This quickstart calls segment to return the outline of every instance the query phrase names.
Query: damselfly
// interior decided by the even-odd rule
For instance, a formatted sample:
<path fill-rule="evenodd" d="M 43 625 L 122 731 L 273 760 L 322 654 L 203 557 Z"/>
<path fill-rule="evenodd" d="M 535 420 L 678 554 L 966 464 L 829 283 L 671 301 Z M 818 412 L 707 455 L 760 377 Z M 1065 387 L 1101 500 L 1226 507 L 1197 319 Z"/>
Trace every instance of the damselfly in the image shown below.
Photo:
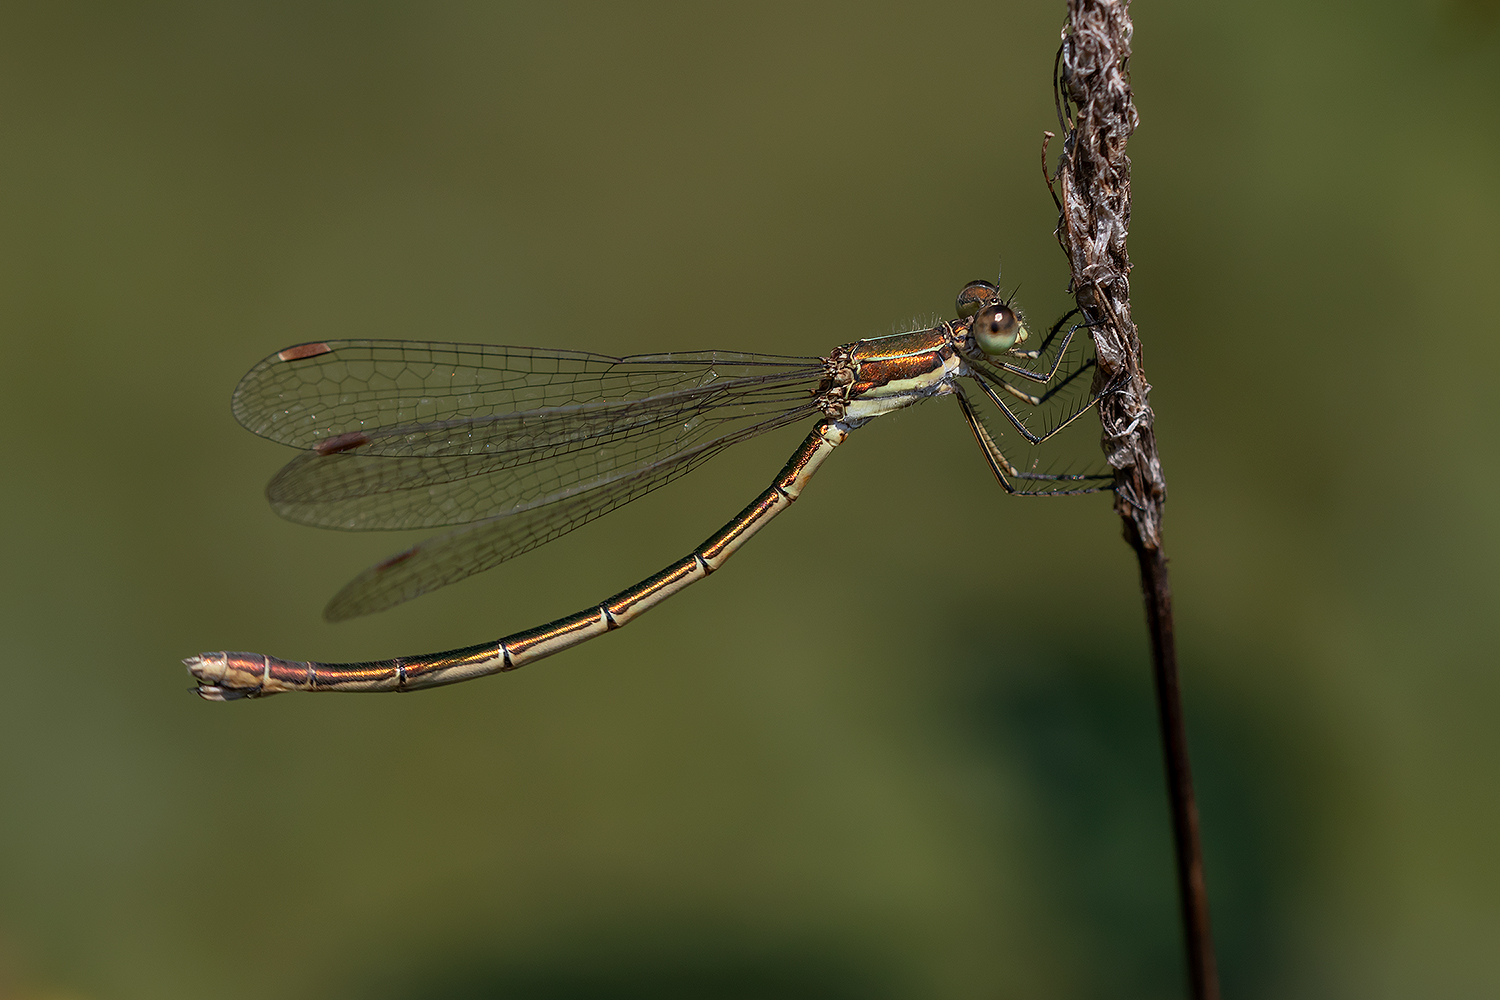
<path fill-rule="evenodd" d="M 1062 319 L 1035 350 L 1020 347 L 1030 336 L 1020 317 L 990 282 L 974 281 L 959 292 L 956 318 L 925 329 L 847 344 L 820 358 L 713 352 L 611 357 L 567 350 L 379 340 L 332 341 L 291 347 L 263 360 L 244 377 L 233 396 L 234 415 L 252 432 L 304 451 L 275 476 L 266 492 L 278 513 L 300 523 L 355 530 L 458 526 L 364 571 L 334 597 L 324 614 L 334 621 L 378 611 L 483 570 L 558 537 L 691 471 L 735 443 L 816 416 L 819 421 L 767 490 L 695 550 L 655 575 L 584 611 L 488 643 L 431 654 L 360 663 L 302 662 L 243 652 L 206 653 L 184 660 L 206 700 L 234 700 L 291 691 L 410 691 L 507 671 L 613 630 L 719 568 L 740 545 L 795 500 L 818 467 L 851 431 L 876 417 L 938 396 L 954 396 L 999 485 L 1012 494 L 1049 495 L 1088 493 L 1109 488 L 1108 474 L 1045 471 L 1009 460 L 996 439 L 1013 430 L 1022 449 L 1047 440 L 1091 407 L 1089 337 Z M 965 388 L 967 383 L 1004 415 L 1001 432 L 992 432 Z"/>

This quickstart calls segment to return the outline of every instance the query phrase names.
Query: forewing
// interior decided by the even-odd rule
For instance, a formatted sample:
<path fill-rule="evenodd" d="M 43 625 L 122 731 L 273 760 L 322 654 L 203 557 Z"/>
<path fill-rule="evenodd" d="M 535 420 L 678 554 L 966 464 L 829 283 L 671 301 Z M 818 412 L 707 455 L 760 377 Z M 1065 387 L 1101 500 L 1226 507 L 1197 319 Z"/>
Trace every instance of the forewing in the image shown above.
<path fill-rule="evenodd" d="M 248 372 L 234 392 L 234 416 L 251 432 L 299 449 L 342 447 L 351 435 L 366 435 L 366 454 L 474 453 L 492 436 L 503 438 L 509 431 L 504 415 L 549 408 L 634 400 L 711 385 L 724 380 L 820 370 L 820 359 L 723 352 L 703 352 L 615 357 L 579 351 L 503 346 L 390 340 L 341 340 L 295 346 L 266 358 Z M 408 433 L 378 433 L 402 428 Z"/>
<path fill-rule="evenodd" d="M 324 444 L 289 463 L 270 483 L 267 496 L 278 513 L 300 523 L 351 530 L 402 529 L 469 523 L 538 501 L 578 485 L 610 478 L 651 464 L 700 443 L 808 406 L 813 382 L 823 376 L 821 365 L 745 375 L 705 380 L 700 371 L 691 373 L 700 384 L 641 399 L 588 403 L 488 416 L 471 422 L 471 439 L 463 439 L 457 421 L 365 431 L 324 439 Z"/>

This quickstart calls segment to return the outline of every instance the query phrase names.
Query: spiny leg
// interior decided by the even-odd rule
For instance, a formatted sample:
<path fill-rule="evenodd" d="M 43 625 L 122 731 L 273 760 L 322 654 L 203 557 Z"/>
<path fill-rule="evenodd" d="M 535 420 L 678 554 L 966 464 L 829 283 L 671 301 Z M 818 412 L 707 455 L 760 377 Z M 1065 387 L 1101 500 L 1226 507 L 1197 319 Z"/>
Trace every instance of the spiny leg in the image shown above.
<path fill-rule="evenodd" d="M 1022 436 L 1033 445 L 1041 444 L 1061 431 L 1095 406 L 1099 397 L 1095 397 L 1082 407 L 1052 428 L 1038 436 L 1030 431 L 999 395 L 986 381 L 976 378 L 975 380 L 994 403 L 1000 408 Z M 1045 400 L 1048 396 L 1044 396 L 1039 402 Z"/>
<path fill-rule="evenodd" d="M 1096 365 L 1095 359 L 1089 358 L 1066 375 L 1063 380 L 1038 396 L 1027 393 L 986 368 L 981 364 L 974 364 L 970 366 L 972 372 L 978 377 L 1008 392 L 1020 400 L 1032 406 L 1041 405 L 1068 387 L 1084 373 L 1092 371 Z M 1049 372 L 1049 379 L 1058 366 L 1054 364 L 1052 372 Z"/>
<path fill-rule="evenodd" d="M 961 388 L 955 385 L 954 395 L 977 442 L 998 482 L 1006 492 L 1015 495 L 1027 495 L 1028 491 L 1020 489 L 1012 483 L 1011 479 L 1078 484 L 1075 488 L 1044 491 L 1050 495 L 1087 494 L 1108 489 L 1113 477 L 1108 474 L 1087 473 L 1071 474 L 1057 474 L 1022 472 L 1010 463 L 991 436 Z"/>
<path fill-rule="evenodd" d="M 1018 492 L 1010 483 L 1009 476 L 1019 477 L 1019 471 L 1007 460 L 978 417 L 962 388 L 955 384 L 953 394 L 960 406 L 965 418 L 991 469 L 1000 485 L 1008 493 L 1014 494 Z"/>
<path fill-rule="evenodd" d="M 1001 410 L 1021 435 L 1032 444 L 1039 444 L 1061 431 L 1097 403 L 1099 397 L 1095 397 L 1056 426 L 1038 436 L 1032 432 L 989 383 L 993 382 L 1030 406 L 1041 406 L 1071 385 L 1073 381 L 1094 368 L 1094 359 L 1090 360 L 1070 373 L 1058 384 L 1039 396 L 1029 396 L 998 377 L 977 367 L 973 368 L 973 377 L 983 391 Z"/>

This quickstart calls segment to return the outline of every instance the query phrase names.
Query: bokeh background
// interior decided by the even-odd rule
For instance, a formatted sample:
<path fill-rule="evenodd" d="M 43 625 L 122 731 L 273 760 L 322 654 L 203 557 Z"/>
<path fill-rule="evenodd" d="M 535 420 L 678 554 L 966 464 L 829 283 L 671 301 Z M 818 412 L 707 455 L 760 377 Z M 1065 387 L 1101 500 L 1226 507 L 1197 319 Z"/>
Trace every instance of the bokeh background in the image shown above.
<path fill-rule="evenodd" d="M 861 430 L 790 513 L 713 578 L 621 633 L 503 678 L 406 697 L 299 697 L 217 706 L 193 698 L 178 659 L 204 649 L 256 649 L 294 658 L 365 659 L 480 642 L 585 606 L 685 553 L 764 486 L 803 432 L 789 429 L 502 569 L 368 620 L 326 626 L 319 608 L 349 576 L 411 538 L 319 532 L 277 520 L 260 491 L 287 454 L 237 428 L 227 398 L 243 371 L 273 350 L 308 339 L 384 336 L 569 346 L 611 353 L 712 347 L 810 354 L 947 311 L 960 284 L 999 267 L 1035 318 L 1064 311 L 1066 270 L 1038 165 L 1061 3 L 848 5 L 16 4 L 0 9 L 0 680 L 0 997 L 61 998 L 1178 997 L 1182 988 L 1169 839 L 1136 578 L 1106 498 L 1013 502 L 998 492 L 952 406 L 926 406 Z M 1167 538 L 1220 961 L 1227 997 L 1500 996 L 1500 681 L 1496 669 L 1497 274 L 1500 270 L 1500 10 L 1494 2 L 1213 4 L 1169 0 L 1136 6 L 1134 292 L 1170 487 Z"/>

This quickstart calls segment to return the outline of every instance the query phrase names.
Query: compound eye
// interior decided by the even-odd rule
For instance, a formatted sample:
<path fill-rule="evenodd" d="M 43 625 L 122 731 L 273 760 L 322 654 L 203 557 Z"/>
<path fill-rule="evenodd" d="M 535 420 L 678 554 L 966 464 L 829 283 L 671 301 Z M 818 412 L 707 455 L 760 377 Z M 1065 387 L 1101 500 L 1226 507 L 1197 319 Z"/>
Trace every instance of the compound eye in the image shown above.
<path fill-rule="evenodd" d="M 972 331 L 976 344 L 986 355 L 998 355 L 1010 350 L 1018 341 L 1026 339 L 1025 329 L 1012 309 L 1002 303 L 993 303 L 979 311 L 973 322 Z"/>
<path fill-rule="evenodd" d="M 984 280 L 974 280 L 967 284 L 957 296 L 956 305 L 958 318 L 967 318 L 976 314 L 985 303 L 999 294 L 996 286 Z"/>

